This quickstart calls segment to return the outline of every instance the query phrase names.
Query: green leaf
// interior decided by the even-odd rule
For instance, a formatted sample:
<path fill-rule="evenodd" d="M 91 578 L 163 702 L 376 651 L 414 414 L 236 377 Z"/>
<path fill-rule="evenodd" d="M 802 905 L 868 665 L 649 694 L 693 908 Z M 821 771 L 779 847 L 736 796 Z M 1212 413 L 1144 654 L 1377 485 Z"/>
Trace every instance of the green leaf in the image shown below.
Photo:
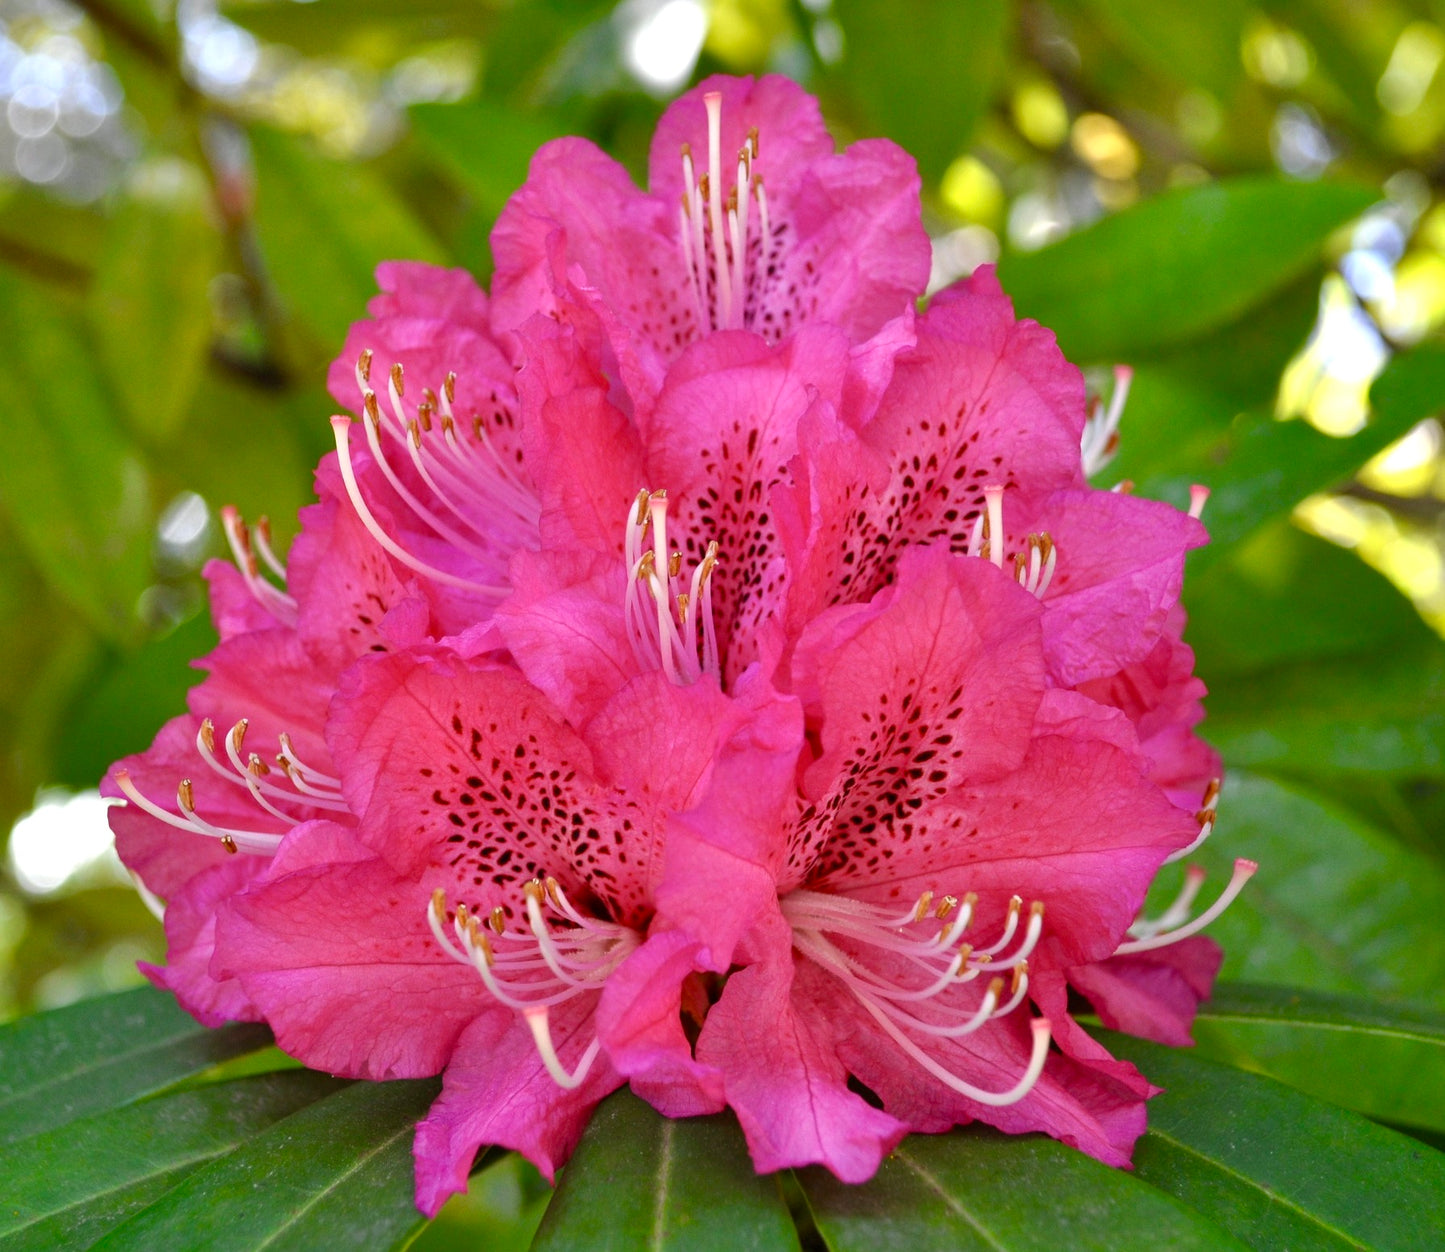
<path fill-rule="evenodd" d="M 1261 674 L 1290 663 L 1378 654 L 1384 649 L 1417 651 L 1436 640 L 1408 600 L 1386 579 L 1351 552 L 1302 531 L 1282 519 L 1266 525 L 1222 561 L 1202 572 L 1192 565 L 1186 583 L 1190 643 L 1196 651 L 1200 671 L 1214 689 L 1224 676 Z"/>
<path fill-rule="evenodd" d="M 1102 1037 L 1111 1051 L 1133 1061 L 1166 1092 L 1149 1103 L 1149 1129 L 1134 1151 L 1137 1177 L 1175 1195 L 1255 1248 L 1289 1248 L 1293 1252 L 1333 1249 L 1396 1249 L 1407 1252 L 1439 1244 L 1445 1237 L 1445 1156 L 1421 1143 L 1271 1081 L 1141 1041 L 1105 1032 Z"/>
<path fill-rule="evenodd" d="M 1352 476 L 1364 463 L 1408 432 L 1416 420 L 1400 410 L 1381 410 L 1361 432 L 1349 438 L 1332 438 L 1300 420 L 1280 421 L 1267 414 L 1241 414 L 1222 439 L 1208 441 L 1198 448 L 1199 470 L 1144 478 L 1137 486 L 1143 495 L 1182 502 L 1187 501 L 1191 482 L 1204 482 L 1212 492 L 1205 515 L 1211 537 L 1211 546 L 1202 550 L 1194 564 L 1196 570 L 1207 568 L 1224 557 L 1232 545 L 1254 533 L 1265 522 L 1288 513 L 1302 498 L 1337 485 Z"/>
<path fill-rule="evenodd" d="M 205 178 L 194 166 L 174 158 L 144 165 L 131 179 L 125 197 L 110 225 L 106 249 L 91 293 L 92 324 L 112 387 L 123 402 L 133 430 L 161 443 L 174 434 L 201 376 L 211 335 L 210 284 L 219 262 L 220 239 L 213 221 Z"/>
<path fill-rule="evenodd" d="M 532 156 L 540 146 L 564 132 L 560 126 L 551 125 L 534 110 L 517 110 L 490 100 L 483 99 L 457 104 L 420 104 L 408 111 L 416 134 L 426 151 L 450 172 L 488 215 L 494 218 L 526 178 Z"/>
<path fill-rule="evenodd" d="M 312 330 L 329 352 L 339 349 L 349 325 L 363 315 L 366 303 L 376 292 L 374 269 L 382 260 L 401 259 L 443 263 L 442 251 L 375 172 L 366 166 L 327 160 L 293 137 L 259 126 L 250 132 L 258 180 L 255 221 L 270 276 L 291 314 Z"/>
<path fill-rule="evenodd" d="M 303 1250 L 324 1247 L 383 1248 L 400 1246 L 423 1221 L 414 1204 L 412 1145 L 415 1126 L 440 1088 L 436 1080 L 354 1084 L 287 1117 L 219 1159 L 193 1172 L 184 1182 L 112 1232 L 95 1247 L 110 1250 L 200 1246 L 220 1252 L 258 1248 Z"/>
<path fill-rule="evenodd" d="M 149 987 L 76 1004 L 0 1027 L 0 1144 L 58 1127 L 78 1117 L 127 1104 L 238 1055 L 267 1046 L 270 1033 L 260 1025 L 233 1025 L 215 1031 L 202 1027 L 178 1007 L 173 997 Z"/>
<path fill-rule="evenodd" d="M 1191 86 L 1201 85 L 1227 101 L 1241 78 L 1240 40 L 1248 6 L 1241 0 L 1217 0 L 1203 5 L 1161 5 L 1151 0 L 1086 0 L 1086 6 L 1132 59 L 1172 80 Z"/>
<path fill-rule="evenodd" d="M 340 1088 L 338 1080 L 306 1071 L 294 1071 L 206 1086 L 169 1096 L 161 1096 L 84 1118 L 8 1145 L 0 1164 L 0 1236 L 23 1231 L 39 1222 L 73 1216 L 102 1198 L 187 1166 L 196 1166 L 228 1151 L 262 1129 Z"/>
<path fill-rule="evenodd" d="M 1239 983 L 1219 983 L 1200 1011 L 1194 1032 L 1201 1054 L 1270 1076 L 1306 1092 L 1380 1120 L 1445 1131 L 1445 1015 L 1409 1005 L 1295 989 Z"/>
<path fill-rule="evenodd" d="M 834 10 L 846 36 L 843 82 L 854 92 L 877 131 L 897 141 L 915 156 L 925 177 L 937 180 L 952 160 L 967 148 L 976 123 L 991 102 L 1004 68 L 1012 13 L 1007 0 L 975 0 L 967 5 L 948 0 L 921 0 L 903 5 L 886 0 L 837 0 Z"/>
<path fill-rule="evenodd" d="M 1221 886 L 1235 857 L 1257 860 L 1261 868 L 1236 901 L 1208 932 L 1225 950 L 1224 978 L 1287 985 L 1339 992 L 1413 997 L 1445 1009 L 1445 938 L 1438 921 L 1445 913 L 1445 874 L 1438 861 L 1402 846 L 1396 839 L 1305 790 L 1233 770 L 1226 778 L 1216 832 L 1194 857 L 1210 869 L 1212 882 Z M 1168 872 L 1160 885 L 1163 896 L 1170 896 L 1177 880 Z"/>
<path fill-rule="evenodd" d="M 192 1165 L 186 1164 L 174 1170 L 155 1174 L 136 1183 L 103 1193 L 89 1201 L 69 1206 L 49 1217 L 41 1219 L 12 1234 L 0 1236 L 0 1252 L 52 1252 L 59 1248 L 88 1248 L 106 1232 L 163 1195 L 191 1172 Z"/>
<path fill-rule="evenodd" d="M 1378 194 L 1365 187 L 1336 184 L 1306 184 L 1253 176 L 1165 193 L 1104 219 L 1037 252 L 1005 256 L 999 273 L 1021 316 L 1034 317 L 1055 331 L 1067 356 L 1082 362 L 1123 358 L 1201 335 L 1231 322 L 1318 264 L 1325 239 L 1336 229 L 1368 207 Z"/>
<path fill-rule="evenodd" d="M 756 1176 L 740 1129 L 730 1114 L 680 1120 L 663 1117 L 625 1089 L 600 1104 L 566 1170 L 533 1244 L 534 1252 L 557 1252 L 653 1249 L 659 1252 L 748 1249 L 798 1249 L 797 1235 L 775 1178 Z"/>
<path fill-rule="evenodd" d="M 396 62 L 426 43 L 485 35 L 496 22 L 502 4 L 476 0 L 409 0 L 403 5 L 393 0 L 312 0 L 304 5 L 281 0 L 227 0 L 220 7 L 225 16 L 270 42 L 285 44 L 306 54 L 321 57 L 336 57 L 339 52 L 379 68 Z"/>
<path fill-rule="evenodd" d="M 1041 1136 L 1007 1136 L 987 1128 L 970 1127 L 939 1136 L 911 1136 L 884 1161 L 873 1180 L 861 1186 L 847 1186 L 819 1167 L 799 1172 L 799 1178 L 819 1230 L 831 1252 L 913 1252 L 927 1248 L 1007 1252 L 1064 1248 L 1105 1252 L 1120 1248 L 1229 1249 L 1242 1247 L 1218 1226 L 1158 1191 L 1067 1146 Z"/>
<path fill-rule="evenodd" d="M 55 781 L 79 788 L 93 786 L 114 760 L 145 749 L 163 724 L 184 709 L 186 692 L 201 680 L 191 663 L 215 647 L 218 639 L 208 616 L 203 610 L 166 635 L 149 641 L 132 653 L 115 657 L 113 664 L 84 683 L 80 700 L 67 711 L 66 732 L 54 767 Z"/>
<path fill-rule="evenodd" d="M 0 338 L 7 346 L 7 434 L 23 455 L 0 457 L 0 501 L 33 561 L 51 584 L 106 638 L 125 640 L 135 634 L 137 597 L 149 580 L 152 510 L 148 472 L 116 427 L 110 402 L 93 363 L 93 351 L 78 329 L 45 292 L 0 269 Z"/>

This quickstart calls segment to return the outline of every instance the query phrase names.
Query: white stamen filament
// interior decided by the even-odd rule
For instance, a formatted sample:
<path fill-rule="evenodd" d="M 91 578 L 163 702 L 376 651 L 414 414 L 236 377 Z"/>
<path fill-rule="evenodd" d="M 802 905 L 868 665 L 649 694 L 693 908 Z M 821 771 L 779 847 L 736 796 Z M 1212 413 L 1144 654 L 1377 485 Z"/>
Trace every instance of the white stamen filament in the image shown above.
<path fill-rule="evenodd" d="M 992 483 L 984 488 L 984 492 L 987 514 L 987 526 L 989 558 L 997 568 L 1002 569 L 1004 564 L 1005 535 L 1002 520 L 1002 505 L 1003 487 Z"/>
<path fill-rule="evenodd" d="M 758 152 L 756 128 L 738 151 L 735 177 L 727 188 L 722 153 L 722 94 L 712 91 L 704 96 L 708 133 L 706 171 L 699 177 L 690 144 L 681 145 L 683 191 L 678 220 L 680 250 L 700 327 L 704 330 L 748 327 L 750 320 L 749 286 L 756 296 L 751 303 L 754 312 L 760 301 L 760 283 L 765 276 L 771 242 L 769 213 L 761 177 L 753 172 Z M 756 276 L 750 275 L 751 201 L 757 201 L 761 235 Z"/>
<path fill-rule="evenodd" d="M 236 508 L 225 505 L 220 511 L 222 525 L 237 568 L 253 597 L 279 621 L 286 625 L 294 626 L 297 619 L 297 603 L 291 596 L 276 587 L 260 574 L 250 535 Z M 282 566 L 279 575 L 284 579 L 285 572 Z M 270 555 L 270 561 L 275 561 L 274 553 Z M 269 554 L 269 544 L 264 550 Z"/>
<path fill-rule="evenodd" d="M 1085 477 L 1092 477 L 1105 467 L 1113 458 L 1117 450 L 1120 423 L 1132 381 L 1133 369 L 1127 365 L 1117 365 L 1114 370 L 1115 386 L 1106 406 L 1102 398 L 1095 399 L 1085 423 L 1081 443 L 1081 457 Z"/>
<path fill-rule="evenodd" d="M 548 1010 L 544 1007 L 534 1007 L 523 1010 L 524 1017 L 534 1039 L 540 1056 L 549 1074 L 562 1089 L 574 1089 L 584 1081 L 600 1050 L 600 1039 L 594 1037 L 582 1054 L 575 1071 L 569 1073 L 562 1065 L 553 1045 L 548 1020 Z"/>
<path fill-rule="evenodd" d="M 1169 864 L 1186 858 L 1206 842 L 1212 833 L 1215 825 L 1217 804 L 1220 792 L 1220 780 L 1212 779 L 1206 788 L 1199 811 L 1195 814 L 1199 827 L 1199 833 L 1191 843 L 1166 857 L 1164 863 Z"/>
<path fill-rule="evenodd" d="M 246 830 L 216 826 L 199 817 L 192 804 L 183 802 L 181 798 L 190 788 L 189 781 L 184 779 L 178 791 L 178 805 L 187 816 L 180 817 L 156 804 L 140 792 L 126 770 L 117 770 L 114 776 L 117 785 L 128 800 L 150 816 L 174 828 L 219 839 L 230 849 L 265 855 L 272 854 L 281 841 L 282 834 Z"/>
<path fill-rule="evenodd" d="M 1134 939 L 1147 938 L 1181 924 L 1188 919 L 1190 909 L 1207 875 L 1201 866 L 1191 865 L 1186 871 L 1185 881 L 1175 899 L 1157 918 L 1151 919 L 1140 918 L 1128 928 L 1128 935 Z"/>
<path fill-rule="evenodd" d="M 1197 520 L 1201 518 L 1205 506 L 1211 494 L 1210 488 L 1199 484 L 1191 485 L 1190 494 L 1190 503 L 1188 509 L 1189 516 Z"/>
<path fill-rule="evenodd" d="M 337 414 L 331 420 L 338 452 L 338 463 L 347 493 L 360 521 L 381 547 L 402 564 L 434 581 L 499 599 L 504 597 L 508 590 L 505 586 L 482 584 L 437 568 L 412 555 L 392 539 L 380 525 L 362 495 L 352 463 L 349 441 L 350 418 Z"/>
<path fill-rule="evenodd" d="M 627 574 L 624 605 L 626 627 L 638 662 L 646 668 L 661 668 L 672 682 L 682 686 L 696 681 L 705 673 L 720 674 L 721 668 L 711 600 L 711 580 L 718 559 L 716 542 L 711 542 L 685 585 L 681 577 L 681 554 L 667 549 L 667 492 L 642 490 L 630 506 L 624 526 L 624 561 Z M 652 540 L 650 548 L 645 543 L 650 529 Z"/>
<path fill-rule="evenodd" d="M 1223 913 L 1240 893 L 1245 885 L 1258 869 L 1257 863 L 1241 858 L 1236 860 L 1230 881 L 1212 905 L 1191 921 L 1172 930 L 1151 934 L 1146 937 L 1121 943 L 1115 951 L 1115 955 L 1124 955 L 1152 950 L 1170 945 L 1201 931 Z"/>
<path fill-rule="evenodd" d="M 582 994 L 599 992 L 604 981 L 642 941 L 634 930 L 616 923 L 583 916 L 571 905 L 557 881 L 551 878 L 526 882 L 524 892 L 528 929 L 521 931 L 506 928 L 502 909 L 492 911 L 489 931 L 465 904 L 458 904 L 448 935 L 446 892 L 435 890 L 427 910 L 428 924 L 438 944 L 453 961 L 472 966 L 493 998 L 524 1015 L 548 1072 L 560 1086 L 573 1087 L 583 1080 L 597 1054 L 598 1042 L 594 1039 L 571 1074 L 562 1067 L 551 1040 L 547 1011 Z M 548 904 L 564 923 L 555 927 L 542 911 Z"/>
<path fill-rule="evenodd" d="M 782 909 L 793 930 L 793 943 L 799 952 L 833 974 L 910 1057 L 953 1090 L 984 1103 L 1002 1106 L 1022 1098 L 1036 1081 L 1048 1043 L 1048 1027 L 1035 1022 L 1035 1052 L 1021 1081 L 1006 1092 L 987 1092 L 965 1081 L 929 1057 L 914 1039 L 918 1035 L 941 1040 L 962 1038 L 1021 1006 L 1028 993 L 1027 959 L 1041 936 L 1043 905 L 1035 901 L 1023 938 L 1006 959 L 991 959 L 1010 945 L 1017 931 L 1023 900 L 1011 898 L 1001 938 L 984 950 L 953 944 L 973 920 L 976 896 L 965 896 L 956 916 L 948 917 L 959 904 L 956 897 L 945 895 L 935 908 L 933 892 L 925 892 L 908 912 L 900 916 L 865 902 L 801 888 L 783 897 Z M 968 1008 L 951 992 L 983 973 L 1013 969 L 1012 993 L 1001 1004 L 1005 980 L 995 976 L 979 1001 Z M 902 981 L 897 974 L 885 975 L 870 967 L 858 949 L 872 949 L 898 956 L 923 979 Z M 922 938 L 908 932 L 929 921 L 940 923 L 937 932 Z M 927 1006 L 936 1019 L 925 1020 L 905 1006 Z M 845 951 L 829 935 L 849 944 Z"/>
<path fill-rule="evenodd" d="M 165 914 L 165 903 L 149 889 L 138 873 L 128 867 L 127 872 L 140 899 L 149 912 L 159 921 L 163 923 Z"/>

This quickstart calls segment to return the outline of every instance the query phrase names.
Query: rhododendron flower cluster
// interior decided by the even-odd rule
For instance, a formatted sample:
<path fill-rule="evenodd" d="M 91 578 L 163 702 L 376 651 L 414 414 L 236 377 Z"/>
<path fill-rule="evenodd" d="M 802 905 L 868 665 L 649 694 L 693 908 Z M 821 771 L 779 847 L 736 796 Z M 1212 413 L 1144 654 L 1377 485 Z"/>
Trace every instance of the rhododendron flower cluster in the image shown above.
<path fill-rule="evenodd" d="M 164 908 L 169 963 L 147 972 L 203 1021 L 262 1020 L 308 1066 L 365 1079 L 445 1075 L 442 1094 L 416 1134 L 417 1201 L 428 1214 L 463 1186 L 479 1145 L 516 1147 L 551 1177 L 603 1095 L 625 1083 L 669 1117 L 733 1109 L 760 1171 L 820 1162 L 846 1181 L 864 1181 L 905 1134 L 981 1120 L 1010 1131 L 1042 1130 L 1116 1166 L 1128 1163 L 1153 1087 L 1073 1022 L 1071 988 L 1111 1026 L 1182 1044 L 1220 956 L 1197 932 L 1232 899 L 1254 867 L 1244 861 L 1215 904 L 1192 917 L 1199 872 L 1161 918 L 1139 916 L 1154 875 L 1213 828 L 1219 762 L 1191 730 L 1202 713 L 1179 598 L 1185 552 L 1206 539 L 1197 514 L 1087 483 L 1115 440 L 1128 374 L 1094 404 L 1046 329 L 1017 317 L 988 269 L 916 308 L 930 268 L 913 162 L 884 140 L 836 151 L 813 100 L 786 79 L 712 79 L 671 106 L 656 132 L 646 193 L 590 143 L 565 139 L 544 147 L 493 232 L 496 274 L 490 299 L 465 273 L 399 262 L 380 267 L 381 290 L 332 371 L 335 445 L 284 563 L 261 525 L 224 514 L 235 561 L 207 568 L 219 642 L 185 713 L 106 780 L 120 855 Z"/>

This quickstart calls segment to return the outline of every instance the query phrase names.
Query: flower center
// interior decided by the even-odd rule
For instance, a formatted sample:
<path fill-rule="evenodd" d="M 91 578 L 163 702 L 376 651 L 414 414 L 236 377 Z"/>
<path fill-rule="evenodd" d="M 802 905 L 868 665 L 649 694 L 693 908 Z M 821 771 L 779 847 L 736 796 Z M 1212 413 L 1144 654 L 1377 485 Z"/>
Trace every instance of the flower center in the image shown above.
<path fill-rule="evenodd" d="M 684 578 L 681 552 L 668 548 L 666 490 L 640 490 L 629 510 L 625 528 L 624 552 L 627 574 L 625 609 L 627 628 L 637 660 L 646 668 L 662 668 L 672 682 L 681 685 L 692 683 L 706 673 L 721 678 L 721 665 L 712 604 L 712 577 L 718 563 L 718 543 L 712 540 L 688 579 Z"/>
<path fill-rule="evenodd" d="M 1002 1093 L 983 1090 L 958 1077 L 926 1052 L 917 1040 L 944 1041 L 962 1038 L 1020 1007 L 1028 990 L 1028 958 L 1041 936 L 1044 907 L 1038 900 L 1031 905 L 1024 933 L 1015 945 L 1024 902 L 1016 895 L 1010 900 L 1002 934 L 986 947 L 959 942 L 973 921 L 978 898 L 971 893 L 962 898 L 925 891 L 908 913 L 898 916 L 877 905 L 799 888 L 781 901 L 797 950 L 833 974 L 910 1059 L 953 1090 L 970 1099 L 996 1107 L 1015 1103 L 1026 1095 L 1041 1074 L 1051 1035 L 1048 1021 L 1034 1019 L 1031 1058 L 1017 1084 Z M 980 998 L 969 985 L 984 973 L 994 974 Z M 936 925 L 930 934 L 919 929 Z"/>
<path fill-rule="evenodd" d="M 738 151 L 735 180 L 726 190 L 721 150 L 721 93 L 709 92 L 703 97 L 708 119 L 708 168 L 699 179 L 690 145 L 684 144 L 681 150 L 684 185 L 679 221 L 679 238 L 684 264 L 700 323 L 715 330 L 750 326 L 756 297 L 751 301 L 750 266 L 759 274 L 767 268 L 772 240 L 768 206 L 761 176 L 752 171 L 758 156 L 758 129 L 753 127 L 744 146 Z M 752 233 L 751 202 L 757 201 L 758 233 Z"/>
<path fill-rule="evenodd" d="M 1041 600 L 1052 581 L 1057 565 L 1058 550 L 1047 532 L 1027 535 L 1024 545 L 1009 558 L 1006 554 L 1006 540 L 1003 522 L 1003 485 L 992 484 L 984 487 L 985 508 L 975 521 L 966 555 L 989 560 L 1000 570 L 1011 560 L 1016 581 Z"/>
<path fill-rule="evenodd" d="M 604 981 L 642 941 L 633 928 L 582 914 L 572 905 L 556 879 L 530 880 L 524 885 L 526 929 L 508 929 L 505 910 L 498 905 L 483 919 L 459 902 L 451 917 L 449 937 L 446 893 L 438 888 L 428 906 L 428 921 L 435 939 L 452 959 L 473 967 L 494 999 L 524 1015 L 546 1069 L 559 1085 L 570 1090 L 583 1083 L 601 1047 L 594 1037 L 571 1072 L 564 1068 L 549 1031 L 549 1010 L 582 994 L 600 991 Z"/>
<path fill-rule="evenodd" d="M 368 349 L 358 359 L 355 378 L 363 397 L 363 429 L 373 461 L 424 537 L 432 536 L 468 560 L 479 577 L 463 575 L 424 560 L 381 523 L 360 489 L 350 454 L 350 418 L 339 415 L 331 418 L 343 482 L 358 518 L 380 546 L 400 563 L 429 579 L 498 601 L 505 597 L 507 561 L 516 550 L 534 539 L 541 510 L 536 495 L 497 449 L 481 416 L 472 419 L 469 430 L 460 429 L 455 415 L 456 373 L 448 372 L 438 392 L 425 387 L 408 413 L 403 366 L 396 362 L 387 373 L 388 404 L 384 409 L 370 383 L 372 354 Z"/>

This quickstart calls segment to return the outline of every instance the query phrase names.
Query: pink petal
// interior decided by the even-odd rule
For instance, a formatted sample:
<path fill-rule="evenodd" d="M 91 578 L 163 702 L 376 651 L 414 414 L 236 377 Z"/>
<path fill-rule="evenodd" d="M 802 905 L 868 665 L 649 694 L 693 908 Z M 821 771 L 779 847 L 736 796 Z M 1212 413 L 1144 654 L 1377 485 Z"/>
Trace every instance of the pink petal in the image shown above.
<path fill-rule="evenodd" d="M 153 983 L 174 993 L 183 1008 L 208 1027 L 216 1027 L 228 1021 L 256 1021 L 261 1015 L 234 978 L 213 978 L 209 968 L 215 947 L 217 907 L 248 885 L 267 865 L 265 858 L 236 855 L 198 873 L 168 899 L 164 921 L 167 943 L 167 963 L 161 967 L 141 963 L 140 968 Z"/>
<path fill-rule="evenodd" d="M 990 269 L 982 269 L 950 295 L 938 297 L 917 324 L 917 348 L 897 358 L 890 387 L 874 416 L 860 427 L 865 440 L 890 467 L 888 487 L 864 503 L 850 521 L 843 565 L 855 599 L 883 586 L 901 545 L 947 539 L 955 551 L 967 550 L 975 520 L 984 509 L 983 487 L 991 484 L 1037 492 L 1083 484 L 1079 444 L 1085 412 L 1083 378 L 1061 355 L 1052 334 L 1031 321 L 1017 322 Z"/>
<path fill-rule="evenodd" d="M 1005 497 L 1004 518 L 1010 535 L 1009 552 L 1019 550 L 1029 532 L 1048 532 L 1057 547 L 1057 568 L 1045 597 L 1045 637 L 1051 675 L 1060 686 L 1071 686 L 1116 672 L 1121 666 L 1143 661 L 1163 635 L 1179 597 L 1187 551 L 1206 542 L 1208 536 L 1199 522 L 1166 504 L 1119 493 L 1091 490 L 1066 490 L 1039 499 Z"/>
<path fill-rule="evenodd" d="M 1037 601 L 988 563 L 935 548 L 909 551 L 899 566 L 898 581 L 866 605 L 840 607 L 818 616 L 799 643 L 793 663 L 794 686 L 821 727 L 822 753 L 803 778 L 808 805 L 791 850 L 787 882 L 833 874 L 851 880 L 880 871 L 879 847 L 910 840 L 920 859 L 936 858 L 958 842 L 949 800 L 964 782 L 1004 776 L 1024 758 L 1043 687 Z M 934 811 L 944 818 L 943 826 L 932 825 Z"/>
<path fill-rule="evenodd" d="M 237 568 L 228 561 L 213 559 L 205 564 L 202 573 L 208 584 L 212 620 L 221 639 L 226 640 L 238 634 L 277 627 L 281 625 L 270 612 L 260 604 L 249 589 Z"/>
<path fill-rule="evenodd" d="M 644 430 L 650 484 L 669 491 L 669 532 L 689 571 L 702 560 L 710 540 L 719 542 L 721 559 L 712 581 L 713 614 L 731 678 L 756 659 L 754 643 L 760 624 L 776 612 L 786 591 L 787 568 L 772 518 L 772 496 L 789 479 L 788 464 L 797 455 L 799 423 L 814 405 L 838 403 L 849 366 L 849 341 L 832 326 L 808 326 L 780 347 L 770 349 L 759 337 L 741 332 L 720 332 L 689 348 L 673 365 Z"/>
<path fill-rule="evenodd" d="M 1145 1128 L 1144 1090 L 1131 1067 L 1122 1064 L 1117 1074 L 1056 1053 L 1050 1057 L 1039 1080 L 1022 1100 L 1000 1108 L 970 1100 L 921 1068 L 871 1019 L 832 976 L 808 962 L 799 972 L 794 1002 L 805 1006 L 810 1020 L 827 1023 L 842 1063 L 881 1099 L 885 1110 L 913 1131 L 936 1133 L 977 1119 L 1011 1134 L 1042 1131 L 1112 1165 L 1127 1166 L 1134 1141 Z M 1013 1087 L 1026 1069 L 1032 1045 L 1027 1013 L 1018 1010 L 961 1039 L 924 1038 L 917 1040 L 934 1061 L 966 1082 L 984 1090 L 1002 1092 Z"/>
<path fill-rule="evenodd" d="M 775 926 L 782 930 L 770 936 L 768 958 L 731 975 L 720 1000 L 711 1008 L 697 1044 L 697 1060 L 722 1072 L 728 1102 L 742 1125 L 758 1173 L 811 1164 L 823 1164 L 845 1182 L 865 1182 L 908 1129 L 906 1124 L 870 1105 L 847 1087 L 847 1071 L 830 1044 L 829 1023 L 794 993 L 794 967 L 786 925 L 775 914 Z"/>
<path fill-rule="evenodd" d="M 637 435 L 622 412 L 609 399 L 609 383 L 574 329 L 537 317 L 520 337 L 526 360 L 517 376 L 527 465 L 538 485 L 542 508 L 541 535 L 544 547 L 586 548 L 621 555 L 626 520 L 639 490 L 646 486 Z"/>
<path fill-rule="evenodd" d="M 697 967 L 698 944 L 686 932 L 674 930 L 654 934 L 607 978 L 597 1009 L 597 1031 L 613 1067 L 631 1083 L 632 1090 L 670 1118 L 717 1112 L 724 1106 L 721 1074 L 693 1059 L 692 1048 L 682 1025 L 684 983 Z"/>
<path fill-rule="evenodd" d="M 639 665 L 627 632 L 624 614 L 625 574 L 623 556 L 580 549 L 519 552 L 512 562 L 513 593 L 496 613 L 498 636 L 524 674 L 562 710 L 576 729 L 583 729 L 615 693 L 638 672 Z"/>
<path fill-rule="evenodd" d="M 765 184 L 774 241 L 767 268 L 748 297 L 754 311 L 751 328 L 775 342 L 811 321 L 832 323 L 858 342 L 873 335 L 910 305 L 927 283 L 931 251 L 921 224 L 918 175 L 913 159 L 890 141 L 865 140 L 836 155 L 815 100 L 788 78 L 770 74 L 757 79 L 712 76 L 673 103 L 660 121 L 652 143 L 649 167 L 651 194 L 665 205 L 677 206 L 683 193 L 682 144 L 689 144 L 699 175 L 707 169 L 709 139 L 703 95 L 716 90 L 721 96 L 720 148 L 725 188 L 733 187 L 738 155 L 754 126 L 758 132 L 758 158 L 752 170 Z"/>
<path fill-rule="evenodd" d="M 625 794 L 599 781 L 591 752 L 543 695 L 511 670 L 484 661 L 468 663 L 442 650 L 419 650 L 360 663 L 347 674 L 329 728 L 345 791 L 354 810 L 365 813 L 359 837 L 409 878 L 435 866 L 447 890 L 483 916 L 498 905 L 514 916 L 521 905 L 521 883 L 551 873 L 571 892 L 591 893 L 607 903 L 611 917 L 629 923 L 645 920 L 648 849 L 661 829 L 660 819 L 646 794 Z"/>
<path fill-rule="evenodd" d="M 622 1082 L 602 1054 L 580 1086 L 570 1092 L 557 1086 L 545 1069 L 521 1015 L 510 1013 L 478 1018 L 460 1038 L 445 1074 L 443 1092 L 416 1130 L 416 1203 L 427 1216 L 434 1216 L 448 1196 L 464 1190 L 477 1149 L 485 1143 L 521 1151 L 550 1181 L 575 1147 L 595 1105 Z M 595 997 L 585 995 L 552 1009 L 548 1025 L 562 1064 L 572 1071 L 590 1040 Z"/>
<path fill-rule="evenodd" d="M 304 848 L 289 848 L 289 861 L 304 866 L 260 881 L 230 900 L 219 916 L 213 977 L 236 978 L 275 1032 L 279 1046 L 314 1069 L 374 1080 L 435 1074 L 445 1065 L 462 1030 L 479 1014 L 513 1015 L 490 998 L 475 971 L 448 958 L 432 935 L 426 918 L 433 881 L 400 878 L 379 858 L 358 859 L 355 847 L 346 861 L 316 860 Z M 336 855 L 339 828 L 318 825 L 296 831 L 291 842 L 320 839 L 319 856 Z"/>
<path fill-rule="evenodd" d="M 1189 1046 L 1193 1042 L 1190 1033 L 1199 1002 L 1208 997 L 1224 956 L 1218 945 L 1204 936 L 1195 936 L 1169 946 L 1142 953 L 1115 957 L 1069 970 L 1069 981 L 1092 1002 L 1105 1026 L 1173 1046 Z"/>

